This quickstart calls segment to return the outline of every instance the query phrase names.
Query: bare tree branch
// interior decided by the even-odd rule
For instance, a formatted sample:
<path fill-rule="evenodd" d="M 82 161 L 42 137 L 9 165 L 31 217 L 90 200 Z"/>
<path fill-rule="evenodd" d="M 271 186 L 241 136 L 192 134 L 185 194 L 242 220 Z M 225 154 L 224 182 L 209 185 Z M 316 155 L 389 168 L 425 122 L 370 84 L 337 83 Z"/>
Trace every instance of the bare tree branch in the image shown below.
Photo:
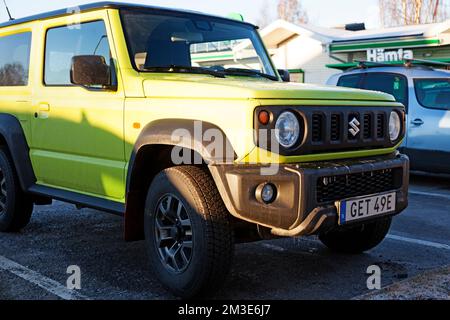
<path fill-rule="evenodd" d="M 443 21 L 450 17 L 449 0 L 379 0 L 380 18 L 382 25 L 386 27 L 394 26 L 433 23 Z"/>
<path fill-rule="evenodd" d="M 287 21 L 297 24 L 305 24 L 309 22 L 308 12 L 306 11 L 299 0 L 279 0 L 278 7 L 278 17 Z"/>
<path fill-rule="evenodd" d="M 259 27 L 263 28 L 270 24 L 272 22 L 273 18 L 272 12 L 271 11 L 270 4 L 268 0 L 265 0 L 260 10 L 260 14 L 256 23 Z"/>

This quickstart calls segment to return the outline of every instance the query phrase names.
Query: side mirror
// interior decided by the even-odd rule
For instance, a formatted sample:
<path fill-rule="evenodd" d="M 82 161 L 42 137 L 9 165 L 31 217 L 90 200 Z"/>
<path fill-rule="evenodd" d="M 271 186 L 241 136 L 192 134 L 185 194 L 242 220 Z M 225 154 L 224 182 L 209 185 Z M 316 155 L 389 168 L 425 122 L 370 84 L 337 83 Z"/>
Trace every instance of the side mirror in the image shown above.
<path fill-rule="evenodd" d="M 71 80 L 72 84 L 88 87 L 94 87 L 98 86 L 105 87 L 111 87 L 111 76 L 110 67 L 106 63 L 104 56 L 90 55 L 81 55 L 79 56 L 75 56 L 72 58 L 71 75 Z"/>
<path fill-rule="evenodd" d="M 281 77 L 284 83 L 285 82 L 289 82 L 291 81 L 290 76 L 290 74 L 288 70 L 280 69 L 279 68 L 278 72 Z"/>

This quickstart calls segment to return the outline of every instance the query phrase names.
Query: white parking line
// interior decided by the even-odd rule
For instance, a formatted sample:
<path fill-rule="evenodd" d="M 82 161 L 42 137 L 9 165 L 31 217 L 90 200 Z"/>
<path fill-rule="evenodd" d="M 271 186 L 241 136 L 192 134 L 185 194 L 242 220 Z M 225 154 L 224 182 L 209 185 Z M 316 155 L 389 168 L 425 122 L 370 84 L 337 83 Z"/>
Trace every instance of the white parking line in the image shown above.
<path fill-rule="evenodd" d="M 56 281 L 46 277 L 37 272 L 36 272 L 17 263 L 2 256 L 0 256 L 0 270 L 7 271 L 21 278 L 26 281 L 38 286 L 43 289 L 50 293 L 59 297 L 65 300 L 88 300 L 88 298 L 82 295 L 75 291 L 70 290 Z"/>
<path fill-rule="evenodd" d="M 449 195 L 438 193 L 429 192 L 421 191 L 410 190 L 409 193 L 413 195 L 418 195 L 427 196 L 443 198 L 443 199 L 450 200 L 450 195 Z"/>
<path fill-rule="evenodd" d="M 450 246 L 449 245 L 433 242 L 418 239 L 410 238 L 389 234 L 386 238 L 393 240 L 406 242 L 420 245 L 425 246 L 441 249 L 450 250 Z"/>
<path fill-rule="evenodd" d="M 439 243 L 423 240 L 411 238 L 390 234 L 385 238 L 397 241 L 399 241 L 426 246 L 439 249 L 450 250 L 450 245 Z M 288 250 L 284 248 L 283 247 L 266 243 L 263 243 L 259 246 L 278 252 L 285 252 Z M 319 241 L 305 238 L 304 240 L 316 243 L 320 242 Z"/>

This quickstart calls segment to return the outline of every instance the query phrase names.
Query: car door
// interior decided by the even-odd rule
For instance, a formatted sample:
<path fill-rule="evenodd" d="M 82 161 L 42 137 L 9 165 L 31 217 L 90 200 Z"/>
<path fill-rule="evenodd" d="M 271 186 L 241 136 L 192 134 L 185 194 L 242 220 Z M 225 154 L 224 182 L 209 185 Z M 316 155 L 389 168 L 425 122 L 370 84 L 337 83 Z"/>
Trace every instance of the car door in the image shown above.
<path fill-rule="evenodd" d="M 450 78 L 422 79 L 418 78 L 413 80 L 413 86 L 411 92 L 411 104 L 409 110 L 409 123 L 407 147 L 405 151 L 411 158 L 411 166 L 413 170 L 441 173 L 450 173 Z"/>
<path fill-rule="evenodd" d="M 48 25 L 43 25 L 42 31 L 44 40 L 43 53 L 44 67 L 41 74 L 40 83 L 33 98 L 33 104 L 35 112 L 32 124 L 32 139 L 31 154 L 33 165 L 39 184 L 106 198 L 110 200 L 120 201 L 124 199 L 125 193 L 124 183 L 125 167 L 123 118 L 124 114 L 124 96 L 121 82 L 117 79 L 117 90 L 81 87 L 72 85 L 70 75 L 72 57 L 78 55 L 102 55 L 114 71 L 116 61 L 111 32 L 107 27 L 107 11 L 84 14 L 77 25 L 67 24 L 67 18 L 53 21 Z"/>

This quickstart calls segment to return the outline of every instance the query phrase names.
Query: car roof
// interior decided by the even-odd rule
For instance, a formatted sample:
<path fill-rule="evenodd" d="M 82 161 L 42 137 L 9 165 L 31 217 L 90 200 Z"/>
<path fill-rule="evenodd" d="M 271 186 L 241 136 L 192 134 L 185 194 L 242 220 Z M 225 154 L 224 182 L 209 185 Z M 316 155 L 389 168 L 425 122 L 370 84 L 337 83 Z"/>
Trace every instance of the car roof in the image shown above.
<path fill-rule="evenodd" d="M 248 25 L 257 28 L 256 26 L 248 22 L 241 21 L 225 17 L 216 16 L 195 11 L 176 9 L 154 6 L 138 4 L 124 3 L 104 1 L 105 2 L 98 2 L 52 11 L 9 21 L 8 22 L 0 23 L 0 28 L 11 26 L 34 21 L 54 18 L 74 14 L 74 13 L 92 11 L 102 9 L 141 9 L 172 13 L 186 13 L 201 16 L 208 18 L 213 18 L 231 21 Z"/>
<path fill-rule="evenodd" d="M 408 77 L 423 78 L 450 78 L 450 71 L 440 69 L 436 69 L 428 67 L 416 66 L 412 67 L 392 66 L 384 66 L 382 67 L 376 67 L 355 69 L 343 72 L 343 73 L 337 75 L 340 77 L 344 75 L 356 74 L 363 73 L 395 73 L 404 75 Z"/>

